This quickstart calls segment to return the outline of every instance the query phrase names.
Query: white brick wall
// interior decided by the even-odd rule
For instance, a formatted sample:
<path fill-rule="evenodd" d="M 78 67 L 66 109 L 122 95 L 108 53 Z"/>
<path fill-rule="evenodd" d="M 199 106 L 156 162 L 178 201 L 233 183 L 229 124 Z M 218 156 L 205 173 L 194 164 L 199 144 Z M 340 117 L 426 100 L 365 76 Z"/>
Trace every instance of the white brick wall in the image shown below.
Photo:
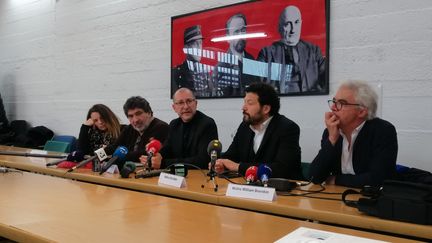
<path fill-rule="evenodd" d="M 168 122 L 176 116 L 171 109 L 169 97 L 170 61 L 170 17 L 177 15 L 234 3 L 238 1 L 224 0 L 199 1 L 195 0 L 143 0 L 125 1 L 103 0 L 1 0 L 0 5 L 0 92 L 4 99 L 7 113 L 10 119 L 25 119 L 33 125 L 45 125 L 60 134 L 71 134 L 76 135 L 89 107 L 95 103 L 104 103 L 111 107 L 126 124 L 121 106 L 130 95 L 142 95 L 150 101 L 156 116 Z M 375 85 L 382 85 L 382 116 L 397 126 L 399 142 L 399 161 L 411 166 L 432 170 L 432 151 L 430 143 L 432 139 L 432 7 L 431 0 L 332 0 L 331 4 L 330 43 L 330 71 L 331 93 L 335 90 L 338 81 L 345 79 L 364 79 Z M 301 128 L 302 161 L 311 161 L 318 150 L 323 126 L 323 114 L 327 109 L 326 102 L 327 96 L 283 97 L 281 112 L 297 122 Z M 231 138 L 241 119 L 242 99 L 199 100 L 200 109 L 215 118 L 225 148 L 230 144 Z"/>

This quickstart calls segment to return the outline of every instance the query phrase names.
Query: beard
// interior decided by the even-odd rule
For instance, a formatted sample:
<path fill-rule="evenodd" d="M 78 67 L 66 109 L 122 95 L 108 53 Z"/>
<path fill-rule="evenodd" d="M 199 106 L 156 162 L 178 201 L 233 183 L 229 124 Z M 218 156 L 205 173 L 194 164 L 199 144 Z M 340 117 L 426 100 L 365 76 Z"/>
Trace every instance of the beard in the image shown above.
<path fill-rule="evenodd" d="M 261 111 L 261 109 L 255 116 L 251 116 L 251 115 L 245 112 L 243 112 L 243 122 L 244 122 L 248 125 L 257 125 L 263 122 L 264 121 L 264 117 Z"/>
<path fill-rule="evenodd" d="M 234 46 L 235 50 L 239 53 L 243 53 L 244 50 L 246 46 L 246 41 L 243 39 L 239 39 L 241 40 L 238 40 L 236 44 Z"/>

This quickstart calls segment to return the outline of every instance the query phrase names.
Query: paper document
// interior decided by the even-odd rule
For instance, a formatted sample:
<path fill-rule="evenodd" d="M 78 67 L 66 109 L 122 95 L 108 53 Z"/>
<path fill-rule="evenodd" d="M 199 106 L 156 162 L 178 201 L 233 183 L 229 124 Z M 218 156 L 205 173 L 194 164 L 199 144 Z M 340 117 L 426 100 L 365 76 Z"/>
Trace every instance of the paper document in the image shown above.
<path fill-rule="evenodd" d="M 313 229 L 304 227 L 299 227 L 299 228 L 280 239 L 275 242 L 278 243 L 336 243 L 381 243 L 385 241 L 374 240 L 366 238 L 359 237 L 343 234 L 326 231 L 318 230 Z"/>

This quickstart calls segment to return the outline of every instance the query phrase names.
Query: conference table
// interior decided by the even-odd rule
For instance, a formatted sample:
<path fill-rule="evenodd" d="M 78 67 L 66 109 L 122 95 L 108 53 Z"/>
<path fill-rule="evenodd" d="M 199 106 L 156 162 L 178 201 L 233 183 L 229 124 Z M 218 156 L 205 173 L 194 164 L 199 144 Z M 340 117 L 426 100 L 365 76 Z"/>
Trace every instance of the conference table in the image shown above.
<path fill-rule="evenodd" d="M 0 198 L 0 235 L 9 239 L 20 242 L 274 242 L 299 227 L 303 227 L 367 238 L 392 242 L 412 242 L 404 239 L 372 233 L 318 224 L 265 214 L 179 199 L 66 179 L 27 172 L 8 172 L 0 175 L 0 190 L 3 194 Z"/>
<path fill-rule="evenodd" d="M 65 169 L 45 167 L 46 163 L 54 159 L 0 155 L 0 166 L 4 166 L 34 172 L 104 185 L 139 191 L 222 206 L 252 211 L 334 225 L 361 229 L 406 237 L 412 237 L 420 239 L 432 239 L 432 226 L 415 224 L 381 219 L 363 214 L 356 209 L 345 205 L 341 200 L 326 200 L 321 198 L 341 199 L 341 194 L 313 194 L 309 197 L 295 196 L 278 196 L 274 202 L 268 202 L 257 200 L 243 199 L 225 196 L 228 184 L 226 180 L 217 177 L 218 191 L 214 191 L 213 184 L 207 180 L 206 174 L 198 170 L 190 171 L 186 178 L 187 186 L 183 188 L 178 188 L 158 185 L 158 178 L 136 179 L 132 177 L 127 179 L 120 178 L 118 174 L 106 174 L 101 175 L 88 169 L 79 169 L 68 174 Z M 325 192 L 341 193 L 348 188 L 333 185 L 327 185 Z M 0 151 L 35 152 L 27 149 L 0 146 Z M 301 188 L 307 190 L 317 190 L 319 185 L 309 185 Z M 244 183 L 243 178 L 235 178 L 234 182 Z"/>

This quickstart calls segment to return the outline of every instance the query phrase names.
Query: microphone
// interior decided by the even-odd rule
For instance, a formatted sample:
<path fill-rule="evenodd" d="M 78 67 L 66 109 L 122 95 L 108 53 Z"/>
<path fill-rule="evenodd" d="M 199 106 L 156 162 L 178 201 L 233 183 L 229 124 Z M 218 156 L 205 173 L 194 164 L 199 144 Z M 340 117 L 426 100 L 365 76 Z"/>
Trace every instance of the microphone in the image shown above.
<path fill-rule="evenodd" d="M 222 145 L 220 141 L 218 140 L 212 140 L 208 145 L 207 149 L 208 155 L 209 155 L 211 160 L 210 163 L 210 170 L 209 174 L 215 175 L 215 170 L 214 168 L 216 160 L 217 160 L 221 153 L 222 149 Z"/>
<path fill-rule="evenodd" d="M 46 165 L 47 167 L 50 166 L 57 165 L 66 160 L 64 158 L 62 159 L 50 162 L 49 161 Z"/>
<path fill-rule="evenodd" d="M 97 158 L 97 155 L 93 155 L 95 156 L 92 156 L 82 161 L 67 171 L 67 172 L 71 172 L 78 168 L 79 168 L 86 165 L 87 164 Z"/>
<path fill-rule="evenodd" d="M 167 173 L 173 174 L 179 176 L 186 177 L 188 173 L 188 167 L 183 164 L 173 164 L 170 168 L 155 170 L 150 171 L 140 170 L 143 172 L 136 175 L 135 178 L 147 178 L 152 177 L 159 176 L 162 172 Z"/>
<path fill-rule="evenodd" d="M 95 151 L 95 155 L 91 156 L 88 158 L 84 160 L 84 155 L 80 152 L 81 156 L 82 155 L 80 159 L 76 159 L 76 158 L 72 161 L 81 161 L 80 163 L 74 166 L 67 171 L 67 172 L 71 172 L 78 168 L 80 168 L 84 166 L 90 162 L 91 162 L 98 157 L 99 154 Z M 100 150 L 102 149 L 103 151 L 103 153 L 105 153 L 103 149 L 103 148 L 99 149 L 97 150 L 100 154 Z M 75 151 L 70 154 L 77 152 L 79 151 Z M 68 158 L 67 160 L 69 160 L 69 155 Z M 79 156 L 74 156 L 77 157 Z"/>
<path fill-rule="evenodd" d="M 260 166 L 259 164 L 257 175 L 258 175 L 258 179 L 260 180 L 264 187 L 267 187 L 269 178 L 270 178 L 272 174 L 272 170 L 269 166 L 265 164 L 261 164 Z"/>
<path fill-rule="evenodd" d="M 67 161 L 71 161 L 75 162 L 82 161 L 84 158 L 84 154 L 80 151 L 74 151 L 72 152 L 68 155 L 66 159 Z"/>
<path fill-rule="evenodd" d="M 99 174 L 101 175 L 102 174 L 108 170 L 113 164 L 124 161 L 126 156 L 128 152 L 128 150 L 127 148 L 123 146 L 119 146 L 115 151 L 113 154 L 112 158 L 106 162 L 104 166 L 102 168 Z"/>
<path fill-rule="evenodd" d="M 245 176 L 247 184 L 251 184 L 255 182 L 257 179 L 257 170 L 258 170 L 257 166 L 251 166 L 246 170 L 245 175 Z"/>
<path fill-rule="evenodd" d="M 52 162 L 47 163 L 46 165 L 47 167 L 50 166 L 57 165 L 64 161 L 69 161 L 76 162 L 80 161 L 84 159 L 84 154 L 80 151 L 73 151 L 68 155 L 66 159 L 57 160 Z"/>
<path fill-rule="evenodd" d="M 146 146 L 146 152 L 148 155 L 147 159 L 148 169 L 150 170 L 152 167 L 152 157 L 157 153 L 158 153 L 161 147 L 162 146 L 160 141 L 156 139 L 151 139 L 151 140 Z"/>
<path fill-rule="evenodd" d="M 136 167 L 135 163 L 130 161 L 126 162 L 120 172 L 121 177 L 124 178 L 129 178 L 129 175 L 133 172 L 135 171 Z"/>

